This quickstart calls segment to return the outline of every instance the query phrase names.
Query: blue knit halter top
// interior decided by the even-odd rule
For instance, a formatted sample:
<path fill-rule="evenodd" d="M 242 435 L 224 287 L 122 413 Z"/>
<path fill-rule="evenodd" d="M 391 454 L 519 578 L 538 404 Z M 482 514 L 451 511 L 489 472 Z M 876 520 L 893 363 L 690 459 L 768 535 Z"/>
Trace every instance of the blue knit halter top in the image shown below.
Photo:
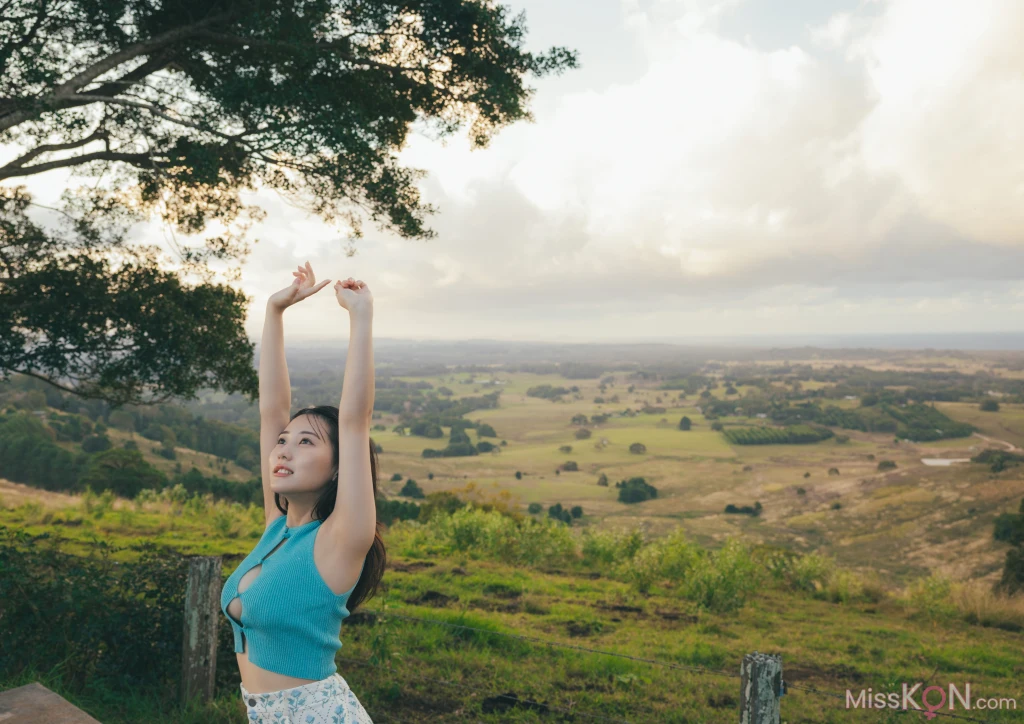
<path fill-rule="evenodd" d="M 248 660 L 266 670 L 293 677 L 320 680 L 337 672 L 335 657 L 341 647 L 340 634 L 342 622 L 348 616 L 347 601 L 356 586 L 343 594 L 335 594 L 323 579 L 316 567 L 313 554 L 314 542 L 322 521 L 316 520 L 291 529 L 286 526 L 286 516 L 280 516 L 269 525 L 253 550 L 242 561 L 224 584 L 221 596 L 221 608 L 233 628 L 235 653 L 243 653 L 243 635 L 247 643 Z M 246 590 L 239 594 L 238 587 L 242 575 L 260 563 L 262 568 Z M 236 621 L 227 613 L 227 606 L 236 596 L 242 599 L 241 621 Z M 275 551 L 275 547 L 286 539 L 285 543 Z"/>

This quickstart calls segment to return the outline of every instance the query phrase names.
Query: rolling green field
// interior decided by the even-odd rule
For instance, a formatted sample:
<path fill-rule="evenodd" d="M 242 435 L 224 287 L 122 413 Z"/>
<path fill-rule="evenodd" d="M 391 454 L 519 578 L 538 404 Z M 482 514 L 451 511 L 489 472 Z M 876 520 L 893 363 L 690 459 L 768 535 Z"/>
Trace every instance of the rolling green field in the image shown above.
<path fill-rule="evenodd" d="M 397 434 L 398 416 L 377 414 L 371 436 L 381 447 L 378 487 L 394 498 L 411 477 L 428 493 L 455 489 L 471 500 L 507 499 L 522 514 L 530 503 L 583 508 L 566 532 L 580 549 L 554 561 L 509 561 L 486 542 L 456 546 L 448 523 L 395 523 L 386 533 L 388 568 L 382 591 L 344 625 L 338 668 L 377 722 L 551 721 L 555 716 L 518 707 L 485 715 L 484 700 L 505 692 L 562 709 L 632 722 L 734 722 L 737 718 L 740 660 L 752 650 L 781 652 L 788 691 L 782 702 L 784 722 L 898 722 L 907 718 L 891 711 L 849 711 L 840 697 L 848 690 L 898 691 L 901 682 L 970 683 L 977 695 L 1012 697 L 1024 707 L 1024 598 L 997 599 L 990 592 L 1009 546 L 992 539 L 994 517 L 1017 509 L 1024 494 L 1024 466 L 993 473 L 985 464 L 925 465 L 922 458 L 968 458 L 987 448 L 1024 443 L 1024 405 L 1006 403 L 998 413 L 982 413 L 974 403 L 936 403 L 949 417 L 976 425 L 985 436 L 922 443 L 896 442 L 892 435 L 836 429 L 851 439 L 795 445 L 730 445 L 699 411 L 699 398 L 619 381 L 602 393 L 596 380 L 566 380 L 555 375 L 499 374 L 505 385 L 458 384 L 463 374 L 422 378 L 463 398 L 501 388 L 500 407 L 466 415 L 495 429 L 496 452 L 473 456 L 424 459 L 423 448 L 443 448 L 448 440 Z M 143 540 L 171 546 L 186 555 L 225 555 L 225 578 L 262 534 L 262 510 L 236 504 L 144 505 L 118 499 L 97 514 L 94 501 L 0 481 L 0 524 L 35 534 L 60 531 L 66 551 L 87 555 L 101 539 L 120 546 Z M 834 558 L 839 567 L 808 588 L 775 582 L 758 587 L 735 610 L 718 610 L 693 598 L 695 580 L 660 572 L 643 585 L 638 582 L 663 541 L 680 535 L 715 556 L 737 541 L 761 551 L 766 546 Z M 143 721 L 192 722 L 245 721 L 236 689 L 190 712 L 164 712 L 156 698 L 64 689 L 58 672 L 27 672 L 0 681 L 0 689 L 39 680 L 106 723 Z M 614 535 L 640 530 L 645 544 L 629 561 L 603 562 L 586 548 L 587 535 Z M 244 482 L 251 472 L 179 446 L 181 465 Z M 633 504 L 619 502 L 615 482 L 641 476 L 659 491 L 656 498 Z M 526 396 L 526 390 L 542 383 L 581 390 L 559 402 Z M 587 439 L 576 439 L 573 415 L 611 414 Z M 170 475 L 176 464 L 155 454 L 156 444 L 135 436 L 146 459 Z M 365 663 L 383 644 L 397 654 L 384 670 Z M 725 505 L 750 506 L 762 505 L 760 516 L 724 514 Z M 1019 712 L 985 712 L 986 722 L 1020 721 Z M 734 571 L 707 585 L 726 589 L 744 577 Z M 758 417 L 726 417 L 725 426 L 767 424 Z M 467 518 L 460 532 L 493 530 L 490 524 Z M 372 614 L 385 607 L 401 617 L 375 624 Z M 618 415 L 647 405 L 665 407 L 665 413 Z M 109 428 L 113 444 L 120 445 L 132 435 Z M 683 414 L 693 421 L 690 432 L 677 429 Z M 882 459 L 897 463 L 893 470 L 878 471 Z M 835 404 L 852 410 L 858 401 L 840 399 Z M 641 455 L 628 450 L 637 441 L 647 447 Z M 572 460 L 580 471 L 555 471 Z M 801 685 L 839 696 L 811 693 Z M 739 396 L 756 388 L 738 386 Z"/>
<path fill-rule="evenodd" d="M 1024 492 L 1024 474 L 1010 470 L 995 477 L 982 465 L 925 466 L 921 458 L 967 458 L 994 444 L 976 437 L 922 443 L 894 442 L 890 435 L 838 430 L 851 438 L 845 445 L 829 440 L 807 445 L 730 445 L 700 414 L 696 397 L 678 402 L 679 391 L 644 388 L 639 381 L 631 394 L 620 381 L 602 394 L 596 380 L 566 380 L 553 376 L 504 375 L 499 409 L 474 411 L 468 418 L 490 424 L 507 444 L 497 452 L 458 458 L 421 458 L 423 448 L 443 448 L 446 440 L 397 435 L 386 415 L 378 421 L 389 429 L 371 433 L 385 451 L 380 457 L 383 481 L 400 472 L 404 481 L 382 483 L 389 493 L 397 493 L 410 476 L 428 493 L 473 481 L 488 489 L 506 490 L 524 509 L 530 502 L 583 506 L 583 525 L 602 527 L 642 523 L 653 536 L 681 527 L 697 540 L 714 547 L 729 536 L 833 554 L 847 566 L 873 568 L 904 581 L 935 569 L 959 578 L 997 579 L 1006 546 L 991 540 L 992 522 L 999 513 L 1015 510 Z M 1005 405 L 998 413 L 983 413 L 968 403 L 936 403 L 950 417 L 977 425 L 989 435 L 1016 444 L 1024 444 L 1024 405 Z M 666 407 L 665 413 L 610 418 L 603 425 L 588 425 L 592 438 L 575 440 L 573 415 L 637 410 L 647 405 Z M 618 502 L 614 482 L 640 475 L 659 490 L 657 499 L 629 505 Z M 524 395 L 527 388 L 541 384 L 580 387 L 579 399 L 556 402 Z M 449 382 L 447 377 L 401 379 L 448 386 L 457 398 L 493 388 Z M 758 518 L 723 513 L 726 504 L 750 505 L 760 500 L 764 513 Z M 758 418 L 730 417 L 725 424 L 764 424 Z M 619 404 L 593 404 L 594 397 L 618 394 Z M 877 462 L 886 459 L 898 463 L 895 471 L 877 472 Z M 554 472 L 568 460 L 577 462 L 580 472 Z M 676 429 L 683 414 L 694 424 L 688 433 Z M 648 450 L 640 455 L 628 452 L 631 443 L 642 442 Z M 829 400 L 829 404 L 854 408 L 856 400 Z M 603 488 L 595 483 L 603 472 L 612 485 Z M 563 444 L 573 447 L 569 454 L 558 451 Z M 894 488 L 914 494 L 884 492 Z"/>

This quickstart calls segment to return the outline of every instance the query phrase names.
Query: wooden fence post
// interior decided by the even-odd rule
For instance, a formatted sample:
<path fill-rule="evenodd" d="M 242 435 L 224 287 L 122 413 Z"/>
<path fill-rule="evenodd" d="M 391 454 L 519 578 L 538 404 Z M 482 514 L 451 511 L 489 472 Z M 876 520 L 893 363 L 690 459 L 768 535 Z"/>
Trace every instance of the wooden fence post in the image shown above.
<path fill-rule="evenodd" d="M 740 724 L 780 724 L 780 698 L 784 693 L 785 688 L 782 678 L 782 664 L 781 655 L 763 654 L 756 652 L 744 656 L 741 666 L 741 695 Z"/>
<path fill-rule="evenodd" d="M 189 558 L 189 568 L 185 599 L 181 696 L 183 707 L 192 698 L 198 695 L 205 703 L 214 697 L 218 637 L 219 601 L 222 584 L 221 577 L 221 556 L 195 556 Z"/>

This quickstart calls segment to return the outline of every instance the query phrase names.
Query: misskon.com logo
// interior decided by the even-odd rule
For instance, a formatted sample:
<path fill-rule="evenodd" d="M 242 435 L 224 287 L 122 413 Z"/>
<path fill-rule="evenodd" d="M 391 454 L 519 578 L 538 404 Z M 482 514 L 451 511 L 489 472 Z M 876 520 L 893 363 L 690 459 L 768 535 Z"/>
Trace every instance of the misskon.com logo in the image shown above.
<path fill-rule="evenodd" d="M 902 683 L 902 692 L 874 692 L 871 687 L 856 694 L 846 689 L 846 708 L 882 709 L 887 708 L 921 711 L 926 718 L 931 719 L 937 716 L 936 712 L 944 708 L 955 710 L 958 701 L 962 710 L 1017 710 L 1017 703 L 1015 699 L 1007 697 L 980 697 L 972 699 L 971 683 L 964 684 L 962 689 L 950 682 L 947 689 L 940 686 L 930 686 L 918 692 L 924 684 L 919 682 L 912 686 L 906 683 Z"/>

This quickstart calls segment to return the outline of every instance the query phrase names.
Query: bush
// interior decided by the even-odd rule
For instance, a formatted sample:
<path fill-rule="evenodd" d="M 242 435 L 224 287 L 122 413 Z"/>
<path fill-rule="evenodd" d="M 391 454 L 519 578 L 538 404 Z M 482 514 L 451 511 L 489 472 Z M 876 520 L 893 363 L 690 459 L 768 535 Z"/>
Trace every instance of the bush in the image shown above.
<path fill-rule="evenodd" d="M 647 483 L 643 477 L 633 477 L 628 480 L 624 480 L 616 483 L 615 487 L 619 489 L 618 500 L 624 503 L 633 503 L 640 502 L 657 497 L 657 489 Z"/>
<path fill-rule="evenodd" d="M 93 453 L 102 452 L 108 450 L 112 447 L 112 443 L 108 437 L 104 435 L 92 435 L 85 438 L 82 442 L 82 448 L 85 453 Z"/>
<path fill-rule="evenodd" d="M 916 579 L 906 590 L 904 600 L 905 607 L 910 611 L 926 618 L 933 619 L 948 616 L 956 611 L 949 598 L 952 591 L 952 582 L 948 577 L 937 574 L 933 574 L 925 578 Z"/>
<path fill-rule="evenodd" d="M 572 452 L 572 446 L 568 445 L 564 445 L 559 447 L 559 452 L 563 453 L 564 454 L 568 454 Z"/>
<path fill-rule="evenodd" d="M 678 425 L 678 429 L 683 431 L 687 431 L 691 430 L 692 422 L 689 417 L 683 416 L 680 421 Z"/>
<path fill-rule="evenodd" d="M 897 464 L 893 461 L 889 460 L 883 460 L 878 462 L 877 467 L 877 471 L 882 471 L 889 470 L 897 468 Z"/>
<path fill-rule="evenodd" d="M 406 482 L 399 494 L 400 496 L 415 498 L 425 498 L 424 492 L 418 484 L 410 477 Z"/>
<path fill-rule="evenodd" d="M 535 502 L 529 504 L 528 508 L 528 512 L 532 515 L 536 515 L 542 511 L 542 504 Z"/>
<path fill-rule="evenodd" d="M 980 403 L 979 408 L 981 411 L 992 412 L 997 412 L 1001 409 L 999 403 L 995 400 L 990 399 L 986 399 Z"/>
<path fill-rule="evenodd" d="M 599 477 L 597 483 L 599 486 L 603 486 L 607 487 L 610 483 L 606 474 L 602 473 Z"/>
<path fill-rule="evenodd" d="M 733 504 L 729 504 L 725 506 L 724 512 L 728 514 L 743 514 L 757 517 L 761 514 L 763 507 L 759 501 L 756 501 L 754 506 L 737 506 Z"/>
<path fill-rule="evenodd" d="M 393 482 L 398 481 L 402 479 L 402 474 L 396 472 L 391 476 L 390 481 Z"/>
<path fill-rule="evenodd" d="M 579 440 L 588 439 L 593 435 L 590 429 L 584 428 L 580 428 L 575 431 L 575 438 Z"/>
<path fill-rule="evenodd" d="M 573 471 L 578 471 L 578 464 L 574 461 L 567 461 L 562 465 L 561 469 L 568 472 Z"/>
<path fill-rule="evenodd" d="M 643 443 L 636 442 L 629 445 L 629 452 L 635 454 L 641 454 L 646 453 L 646 447 Z"/>
<path fill-rule="evenodd" d="M 170 693 L 179 689 L 181 670 L 180 656 L 188 559 L 172 549 L 145 543 L 129 548 L 115 547 L 102 540 L 94 547 L 99 554 L 86 558 L 60 552 L 62 536 L 41 543 L 24 532 L 0 528 L 0 555 L 6 575 L 0 577 L 0 601 L 4 602 L 4 635 L 0 643 L 6 676 L 15 677 L 27 670 L 46 671 L 60 665 L 63 685 L 78 693 L 101 682 L 113 689 L 134 690 L 142 686 Z M 232 680 L 231 630 L 228 621 L 220 616 L 218 652 L 224 654 L 217 667 L 218 696 L 238 687 Z M 114 562 L 110 554 L 129 549 L 139 553 L 136 562 Z M 35 601 L 60 602 L 47 608 L 47 626 L 40 625 Z M 168 694 L 167 704 L 171 705 L 175 696 Z"/>
<path fill-rule="evenodd" d="M 719 613 L 728 613 L 739 609 L 761 584 L 762 573 L 760 567 L 756 565 L 748 548 L 736 539 L 729 539 L 720 550 L 700 556 L 682 582 L 682 593 L 685 598 L 696 603 L 698 608 Z"/>
<path fill-rule="evenodd" d="M 515 477 L 517 480 L 521 480 L 523 476 L 522 472 L 517 470 L 515 473 Z"/>

